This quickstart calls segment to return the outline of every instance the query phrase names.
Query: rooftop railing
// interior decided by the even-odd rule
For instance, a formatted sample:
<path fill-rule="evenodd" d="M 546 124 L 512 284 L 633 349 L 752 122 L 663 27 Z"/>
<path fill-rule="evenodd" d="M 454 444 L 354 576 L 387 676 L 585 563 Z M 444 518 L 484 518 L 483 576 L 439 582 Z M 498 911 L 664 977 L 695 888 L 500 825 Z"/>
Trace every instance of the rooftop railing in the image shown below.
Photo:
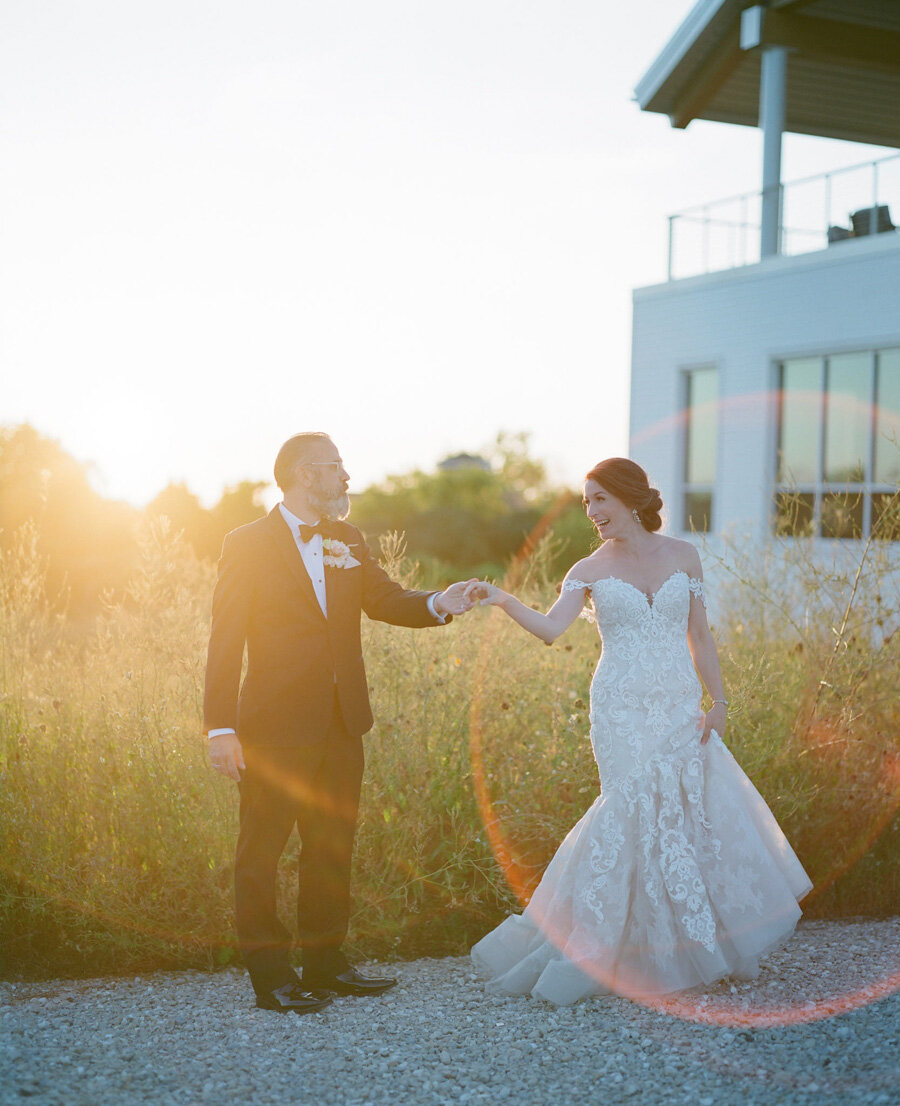
<path fill-rule="evenodd" d="M 900 153 L 781 184 L 779 197 L 780 255 L 795 255 L 838 246 L 846 240 L 884 233 L 897 233 L 900 226 Z M 760 240 L 762 191 L 745 193 L 686 209 L 668 217 L 668 247 L 667 280 L 744 266 L 760 261 Z"/>

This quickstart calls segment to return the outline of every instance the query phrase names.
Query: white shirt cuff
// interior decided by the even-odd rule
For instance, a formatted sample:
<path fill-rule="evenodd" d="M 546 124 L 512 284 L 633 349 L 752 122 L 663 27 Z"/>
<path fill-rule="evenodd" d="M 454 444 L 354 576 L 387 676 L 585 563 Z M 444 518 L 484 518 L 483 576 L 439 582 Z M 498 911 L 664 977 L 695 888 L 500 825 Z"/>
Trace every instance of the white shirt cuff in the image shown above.
<path fill-rule="evenodd" d="M 437 596 L 441 592 L 436 592 L 429 595 L 427 599 L 427 605 L 430 612 L 434 618 L 438 620 L 441 624 L 445 624 L 447 616 L 438 613 L 435 608 L 434 602 Z"/>
<path fill-rule="evenodd" d="M 229 734 L 234 734 L 237 732 L 232 728 L 219 728 L 215 729 L 210 729 L 207 734 L 208 738 L 211 739 L 218 736 Z"/>

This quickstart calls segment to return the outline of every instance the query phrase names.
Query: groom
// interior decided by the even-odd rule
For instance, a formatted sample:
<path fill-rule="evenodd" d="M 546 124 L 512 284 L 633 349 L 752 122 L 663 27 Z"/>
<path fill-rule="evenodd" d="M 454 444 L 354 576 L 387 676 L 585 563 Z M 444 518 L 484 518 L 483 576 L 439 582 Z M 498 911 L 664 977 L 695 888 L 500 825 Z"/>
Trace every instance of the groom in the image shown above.
<path fill-rule="evenodd" d="M 365 976 L 350 964 L 340 948 L 348 932 L 350 868 L 364 760 L 362 736 L 373 724 L 360 641 L 361 611 L 372 619 L 412 628 L 439 625 L 471 607 L 460 582 L 437 594 L 404 589 L 381 570 L 358 529 L 344 521 L 349 512 L 348 475 L 333 440 L 323 433 L 300 433 L 280 448 L 273 472 L 284 499 L 268 516 L 230 532 L 224 541 L 214 596 L 203 714 L 212 763 L 218 771 L 240 783 L 240 819 L 235 865 L 236 922 L 240 946 L 260 1008 L 301 1014 L 330 1004 L 332 994 L 372 995 L 390 988 L 397 980 Z M 298 926 L 302 955 L 302 984 L 289 961 L 291 938 L 275 913 L 277 863 L 296 823 L 302 844 L 299 868 Z M 248 668 L 240 682 L 245 645 Z"/>

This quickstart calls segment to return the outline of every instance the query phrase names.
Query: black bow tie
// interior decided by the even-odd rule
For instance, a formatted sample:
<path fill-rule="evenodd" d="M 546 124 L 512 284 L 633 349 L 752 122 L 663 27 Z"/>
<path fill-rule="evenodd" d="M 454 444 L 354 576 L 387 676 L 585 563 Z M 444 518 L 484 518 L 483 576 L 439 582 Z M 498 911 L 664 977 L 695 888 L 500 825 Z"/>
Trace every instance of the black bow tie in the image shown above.
<path fill-rule="evenodd" d="M 302 542 L 307 543 L 312 539 L 314 535 L 319 534 L 325 536 L 327 528 L 327 524 L 321 521 L 314 525 L 310 525 L 302 523 L 299 524 L 299 535 Z"/>

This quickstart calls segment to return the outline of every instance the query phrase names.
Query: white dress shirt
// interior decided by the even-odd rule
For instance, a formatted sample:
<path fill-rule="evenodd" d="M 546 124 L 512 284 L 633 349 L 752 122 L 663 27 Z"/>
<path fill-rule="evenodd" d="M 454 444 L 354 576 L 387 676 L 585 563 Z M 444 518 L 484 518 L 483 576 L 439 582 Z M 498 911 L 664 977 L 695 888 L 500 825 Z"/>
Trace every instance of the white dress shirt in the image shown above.
<path fill-rule="evenodd" d="M 279 503 L 279 510 L 291 530 L 305 567 L 313 585 L 317 600 L 323 613 L 327 617 L 327 603 L 324 562 L 323 539 L 320 533 L 315 533 L 307 543 L 300 538 L 299 527 L 304 524 L 303 520 L 288 510 L 283 503 Z"/>

